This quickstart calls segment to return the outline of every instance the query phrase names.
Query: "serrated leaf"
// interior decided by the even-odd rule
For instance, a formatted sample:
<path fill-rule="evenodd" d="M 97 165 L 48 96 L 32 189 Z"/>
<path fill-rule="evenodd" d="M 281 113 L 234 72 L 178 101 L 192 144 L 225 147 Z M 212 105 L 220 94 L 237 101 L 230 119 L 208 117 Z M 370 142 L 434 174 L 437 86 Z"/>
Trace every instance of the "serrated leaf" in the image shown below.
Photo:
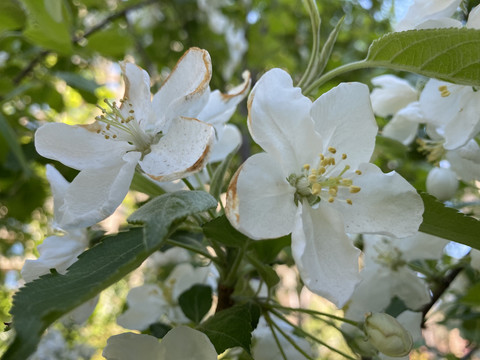
<path fill-rule="evenodd" d="M 50 0 L 46 3 L 44 1 L 34 0 L 22 0 L 28 11 L 27 26 L 24 32 L 24 36 L 30 41 L 47 49 L 57 51 L 63 54 L 71 54 L 73 49 L 70 34 L 70 25 L 65 16 L 62 16 L 62 21 L 58 21 L 50 14 L 45 5 L 51 2 Z M 55 10 L 55 14 L 59 11 Z"/>
<path fill-rule="evenodd" d="M 369 67 L 375 66 L 411 72 L 430 77 L 454 83 L 468 85 L 480 86 L 480 30 L 463 28 L 447 28 L 445 29 L 435 29 L 413 30 L 386 34 L 372 43 L 365 60 Z"/>
<path fill-rule="evenodd" d="M 210 309 L 212 305 L 212 290 L 210 286 L 200 284 L 196 284 L 189 289 L 183 292 L 178 298 L 178 302 L 184 314 L 191 320 L 195 323 L 198 324 L 203 318 Z"/>
<path fill-rule="evenodd" d="M 433 196 L 426 193 L 420 193 L 426 210 L 423 215 L 423 220 L 419 230 L 426 233 L 466 245 L 476 249 L 480 249 L 480 222 L 474 218 L 461 213 L 455 209 L 447 207 Z"/>
<path fill-rule="evenodd" d="M 236 247 L 243 247 L 247 241 L 251 241 L 248 237 L 242 234 L 232 227 L 225 215 L 223 215 L 207 223 L 203 227 L 203 229 L 205 236 L 227 246 Z"/>
<path fill-rule="evenodd" d="M 180 191 L 172 193 L 168 193 L 153 199 L 133 213 L 127 220 L 129 223 L 145 225 L 143 229 L 144 235 L 143 239 L 145 248 L 149 251 L 162 245 L 167 236 L 171 231 L 170 227 L 180 220 L 192 214 L 204 211 L 217 206 L 217 202 L 212 196 L 205 192 L 201 191 Z"/>
<path fill-rule="evenodd" d="M 11 311 L 14 320 L 13 325 L 16 331 L 16 338 L 5 354 L 2 360 L 25 360 L 34 351 L 44 330 L 63 315 L 93 297 L 105 288 L 119 280 L 142 264 L 150 254 L 159 249 L 179 220 L 188 215 L 216 206 L 216 201 L 207 193 L 185 191 L 177 193 L 165 194 L 153 200 L 145 206 L 151 203 L 158 207 L 158 211 L 143 210 L 140 208 L 135 214 L 146 221 L 146 226 L 151 230 L 157 231 L 155 237 L 148 230 L 145 234 L 144 229 L 135 229 L 112 236 L 106 237 L 102 242 L 83 253 L 75 263 L 70 267 L 64 276 L 57 273 L 45 275 L 32 282 L 28 283 L 15 294 Z M 145 241 L 144 236 L 149 236 L 151 241 Z M 152 222 L 157 222 L 156 226 L 150 226 Z"/>
<path fill-rule="evenodd" d="M 244 304 L 242 305 L 237 305 L 217 313 L 198 326 L 197 330 L 204 332 L 213 344 L 216 350 L 219 354 L 230 348 L 240 346 L 250 354 L 251 337 L 251 333 L 254 329 L 252 325 L 258 312 L 253 312 L 250 304 Z"/>

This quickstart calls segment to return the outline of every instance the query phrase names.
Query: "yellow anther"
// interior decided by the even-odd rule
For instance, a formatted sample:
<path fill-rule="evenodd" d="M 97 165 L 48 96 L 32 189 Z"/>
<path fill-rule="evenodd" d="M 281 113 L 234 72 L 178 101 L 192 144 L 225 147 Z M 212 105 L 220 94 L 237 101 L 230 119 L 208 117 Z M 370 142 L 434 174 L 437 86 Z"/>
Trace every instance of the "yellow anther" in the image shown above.
<path fill-rule="evenodd" d="M 100 134 L 101 130 L 99 129 L 95 132 L 98 134 Z"/>
<path fill-rule="evenodd" d="M 349 192 L 352 193 L 357 193 L 362 189 L 358 186 L 351 185 L 349 188 Z"/>
<path fill-rule="evenodd" d="M 334 202 L 334 198 L 332 197 L 331 196 L 328 200 L 329 203 L 333 203 Z"/>
<path fill-rule="evenodd" d="M 442 85 L 438 87 L 438 90 L 441 92 L 448 90 L 446 85 Z"/>
<path fill-rule="evenodd" d="M 357 170 L 354 172 L 358 175 L 361 175 L 363 173 L 359 170 Z"/>
<path fill-rule="evenodd" d="M 327 166 L 329 165 L 328 160 L 328 158 L 326 159 L 321 160 L 320 165 L 322 167 Z"/>
<path fill-rule="evenodd" d="M 343 160 L 347 159 L 347 154 L 343 153 L 342 156 L 342 158 Z"/>
<path fill-rule="evenodd" d="M 303 166 L 303 170 L 304 169 L 308 171 L 310 169 L 310 165 L 308 164 L 304 164 Z"/>
<path fill-rule="evenodd" d="M 320 184 L 316 183 L 312 185 L 312 194 L 315 195 L 319 195 L 321 193 L 322 187 Z"/>
<path fill-rule="evenodd" d="M 117 136 L 118 135 L 114 134 L 113 133 L 112 138 L 117 138 Z"/>
<path fill-rule="evenodd" d="M 351 199 L 346 199 L 347 204 L 352 205 L 353 203 Z"/>
<path fill-rule="evenodd" d="M 346 178 L 341 180 L 341 184 L 344 186 L 351 186 L 353 182 L 351 179 Z"/>
<path fill-rule="evenodd" d="M 319 167 L 317 170 L 320 175 L 322 175 L 326 172 L 326 168 L 322 166 L 323 167 Z"/>
<path fill-rule="evenodd" d="M 441 92 L 441 96 L 444 97 L 448 97 L 451 93 L 447 90 L 445 90 Z"/>
<path fill-rule="evenodd" d="M 133 114 L 134 112 L 134 110 L 132 109 L 128 111 L 130 112 L 128 113 Z"/>
<path fill-rule="evenodd" d="M 335 148 L 330 146 L 329 148 L 328 146 L 328 151 L 333 154 L 337 153 L 336 152 L 336 149 Z"/>
<path fill-rule="evenodd" d="M 325 158 L 325 157 L 321 152 L 319 155 L 320 160 L 324 160 Z"/>
<path fill-rule="evenodd" d="M 318 169 L 312 169 L 311 171 L 311 175 L 316 175 L 314 176 L 318 175 Z"/>
<path fill-rule="evenodd" d="M 109 139 L 111 137 L 108 135 L 104 135 L 105 139 Z"/>
<path fill-rule="evenodd" d="M 333 196 L 334 198 L 337 194 L 337 189 L 335 187 L 331 187 L 330 189 L 329 187 L 329 194 Z"/>
<path fill-rule="evenodd" d="M 111 128 L 110 124 L 107 124 L 106 126 L 106 130 L 110 130 L 110 126 Z"/>

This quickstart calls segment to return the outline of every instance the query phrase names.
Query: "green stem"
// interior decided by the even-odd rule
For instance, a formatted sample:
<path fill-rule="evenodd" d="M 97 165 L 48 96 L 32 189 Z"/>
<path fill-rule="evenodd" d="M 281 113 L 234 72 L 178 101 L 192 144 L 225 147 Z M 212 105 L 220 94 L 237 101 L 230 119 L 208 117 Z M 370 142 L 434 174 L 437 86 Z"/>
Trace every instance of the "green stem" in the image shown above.
<path fill-rule="evenodd" d="M 195 188 L 190 182 L 187 178 L 182 178 L 182 180 L 184 183 L 188 188 L 188 189 L 193 191 L 194 189 L 195 191 Z"/>
<path fill-rule="evenodd" d="M 306 332 L 301 328 L 298 326 L 294 324 L 281 314 L 276 311 L 277 310 L 270 309 L 270 312 L 277 317 L 283 321 L 287 323 L 304 336 L 308 337 L 314 341 L 328 348 L 328 349 L 341 355 L 348 359 L 353 360 L 358 360 L 353 357 L 329 345 L 323 341 L 312 335 Z"/>
<path fill-rule="evenodd" d="M 189 245 L 172 239 L 167 239 L 166 243 L 170 245 L 178 247 L 183 248 L 185 249 L 201 255 L 209 259 L 213 262 L 218 263 L 219 261 L 218 259 L 207 252 L 203 251 L 198 248 Z"/>
<path fill-rule="evenodd" d="M 301 88 L 310 77 L 314 71 L 317 64 L 316 60 L 319 52 L 320 44 L 320 28 L 321 20 L 318 11 L 317 7 L 314 0 L 306 0 L 305 2 L 308 10 L 311 22 L 313 42 L 312 51 L 310 55 L 309 62 L 305 71 L 297 86 Z"/>
<path fill-rule="evenodd" d="M 273 322 L 267 312 L 264 314 L 265 320 L 266 320 L 272 334 L 279 350 L 284 360 L 288 360 L 284 351 L 281 345 L 277 335 L 273 327 Z"/>
<path fill-rule="evenodd" d="M 220 245 L 218 245 L 214 240 L 208 239 L 210 240 L 209 242 L 212 247 L 214 250 L 221 264 L 225 264 L 226 262 L 225 252 L 223 250 Z"/>
<path fill-rule="evenodd" d="M 246 247 L 248 244 L 248 242 L 245 242 L 244 246 L 237 250 L 238 249 L 234 249 L 238 252 L 236 253 L 234 261 L 228 272 L 223 284 L 227 286 L 232 286 L 236 283 L 237 279 L 237 273 L 244 256 Z"/>
<path fill-rule="evenodd" d="M 281 329 L 279 325 L 274 322 L 270 319 L 271 323 L 291 345 L 307 359 L 310 360 L 315 360 L 307 354 L 304 350 L 300 348 L 292 338 L 282 329 Z M 264 314 L 265 318 L 269 317 L 269 315 L 268 314 Z"/>
<path fill-rule="evenodd" d="M 310 85 L 305 89 L 304 93 L 307 94 L 311 93 L 313 90 L 318 88 L 325 83 L 330 80 L 344 73 L 349 72 L 355 70 L 367 68 L 372 67 L 373 64 L 364 60 L 351 63 L 338 67 L 333 70 L 326 73 L 316 80 Z"/>
<path fill-rule="evenodd" d="M 309 309 L 297 308 L 286 307 L 278 304 L 265 304 L 267 308 L 274 308 L 288 311 L 305 313 L 308 314 L 315 315 L 324 316 L 337 320 L 350 324 L 357 327 L 359 326 L 359 322 L 358 322 L 348 319 L 331 314 L 314 310 Z"/>

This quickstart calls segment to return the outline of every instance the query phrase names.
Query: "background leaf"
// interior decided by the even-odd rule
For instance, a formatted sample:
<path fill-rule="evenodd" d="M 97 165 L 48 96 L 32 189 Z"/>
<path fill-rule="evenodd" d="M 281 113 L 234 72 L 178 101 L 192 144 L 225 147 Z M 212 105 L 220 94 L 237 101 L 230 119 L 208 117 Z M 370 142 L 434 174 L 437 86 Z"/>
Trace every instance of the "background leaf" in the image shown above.
<path fill-rule="evenodd" d="M 448 28 L 446 29 L 430 29 L 388 33 L 372 43 L 365 60 L 369 67 L 384 67 L 397 70 L 407 71 L 434 78 L 454 83 L 468 85 L 480 85 L 480 30 L 461 28 Z"/>
<path fill-rule="evenodd" d="M 480 222 L 474 218 L 461 213 L 455 209 L 447 207 L 433 196 L 426 193 L 420 193 L 425 206 L 425 211 L 423 215 L 423 221 L 419 230 L 423 232 L 459 243 L 470 246 L 476 249 L 480 249 Z"/>
<path fill-rule="evenodd" d="M 191 320 L 195 323 L 198 324 L 203 318 L 210 309 L 212 305 L 212 290 L 210 286 L 206 285 L 196 284 L 189 289 L 183 292 L 179 297 L 178 302 L 184 314 Z"/>

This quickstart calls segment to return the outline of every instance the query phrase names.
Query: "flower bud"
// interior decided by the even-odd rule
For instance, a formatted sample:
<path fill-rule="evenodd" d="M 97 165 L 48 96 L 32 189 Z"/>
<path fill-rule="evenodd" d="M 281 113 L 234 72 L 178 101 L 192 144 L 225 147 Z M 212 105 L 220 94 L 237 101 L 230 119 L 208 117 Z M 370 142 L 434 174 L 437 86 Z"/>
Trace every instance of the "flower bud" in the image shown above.
<path fill-rule="evenodd" d="M 426 184 L 427 192 L 436 197 L 439 201 L 445 201 L 450 199 L 454 196 L 459 184 L 455 173 L 451 169 L 447 168 L 442 168 L 434 167 L 429 173 L 427 177 Z"/>
<path fill-rule="evenodd" d="M 389 315 L 384 313 L 369 313 L 366 318 L 364 328 L 370 342 L 376 348 L 385 355 L 393 357 L 401 357 L 407 355 L 410 351 L 413 345 L 413 341 L 410 334 L 396 319 Z"/>

